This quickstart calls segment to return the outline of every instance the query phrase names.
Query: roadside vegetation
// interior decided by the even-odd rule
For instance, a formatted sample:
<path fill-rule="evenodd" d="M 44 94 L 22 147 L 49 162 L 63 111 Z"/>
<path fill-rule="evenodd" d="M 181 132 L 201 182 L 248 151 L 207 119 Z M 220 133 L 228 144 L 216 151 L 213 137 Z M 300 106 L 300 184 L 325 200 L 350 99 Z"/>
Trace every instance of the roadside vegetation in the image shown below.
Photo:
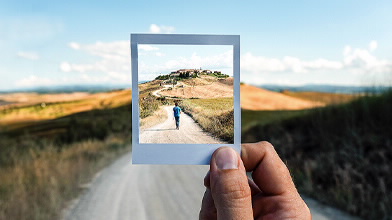
<path fill-rule="evenodd" d="M 371 95 L 365 96 L 346 104 L 334 105 L 303 112 L 289 112 L 284 120 L 264 119 L 258 124 L 246 130 L 242 136 L 244 142 L 251 142 L 266 140 L 272 143 L 282 158 L 286 162 L 292 173 L 297 186 L 302 193 L 309 195 L 325 203 L 342 209 L 366 219 L 392 219 L 392 178 L 390 174 L 392 169 L 392 91 L 380 95 Z M 255 116 L 276 117 L 274 113 L 244 111 L 245 118 L 250 117 L 249 113 Z M 251 119 L 245 119 L 244 124 L 248 123 Z"/>
<path fill-rule="evenodd" d="M 141 119 L 140 122 L 140 128 L 143 129 L 152 127 L 156 125 L 164 122 L 167 118 L 168 117 L 167 114 L 166 109 L 165 111 L 164 106 L 160 106 L 154 113 L 147 117 Z"/>
<path fill-rule="evenodd" d="M 120 155 L 130 150 L 131 134 L 131 107 L 129 103 L 118 107 L 97 109 L 85 112 L 81 112 L 54 119 L 31 122 L 12 129 L 4 129 L 0 134 L 0 219 L 27 219 L 58 219 L 67 202 L 76 197 L 96 173 Z"/>
<path fill-rule="evenodd" d="M 140 97 L 139 100 L 139 106 L 140 112 L 139 112 L 141 120 L 149 116 L 153 115 L 154 112 L 157 111 L 162 102 L 158 101 L 157 97 L 151 95 L 147 95 L 143 97 Z"/>
<path fill-rule="evenodd" d="M 214 135 L 219 138 L 224 140 L 232 144 L 234 140 L 234 119 L 233 98 L 215 98 L 213 99 L 186 99 L 179 103 L 184 112 L 188 114 L 206 131 Z"/>
<path fill-rule="evenodd" d="M 159 107 L 167 102 L 165 98 L 159 98 L 153 95 L 152 93 L 157 90 L 161 88 L 160 83 L 161 85 L 162 80 L 155 80 L 153 81 L 137 85 L 139 86 L 139 115 L 141 119 L 143 119 L 154 114 L 154 112 L 158 110 Z"/>

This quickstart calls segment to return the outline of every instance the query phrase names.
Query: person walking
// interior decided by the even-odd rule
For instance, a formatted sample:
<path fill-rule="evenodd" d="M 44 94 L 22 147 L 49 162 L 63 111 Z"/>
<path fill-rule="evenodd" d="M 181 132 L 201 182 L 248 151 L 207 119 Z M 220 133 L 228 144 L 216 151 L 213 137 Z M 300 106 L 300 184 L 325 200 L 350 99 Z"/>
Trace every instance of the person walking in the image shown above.
<path fill-rule="evenodd" d="M 180 119 L 181 109 L 178 105 L 177 101 L 176 103 L 175 101 L 175 107 L 173 108 L 174 116 L 176 123 L 176 129 L 179 130 Z"/>

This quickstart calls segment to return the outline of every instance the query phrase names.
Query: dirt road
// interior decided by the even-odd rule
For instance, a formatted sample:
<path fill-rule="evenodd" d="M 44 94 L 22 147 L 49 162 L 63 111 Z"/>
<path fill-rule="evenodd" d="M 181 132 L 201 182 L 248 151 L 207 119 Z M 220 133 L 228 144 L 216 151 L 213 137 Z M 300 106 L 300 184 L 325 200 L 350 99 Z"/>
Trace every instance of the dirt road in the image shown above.
<path fill-rule="evenodd" d="M 181 112 L 180 121 L 180 129 L 176 131 L 175 124 L 175 120 L 173 116 L 173 106 L 166 106 L 165 109 L 168 115 L 167 120 L 164 122 L 155 126 L 140 131 L 140 143 L 179 143 L 183 144 L 196 143 L 201 144 L 208 143 L 210 144 L 225 143 L 213 137 L 209 134 L 203 131 L 197 123 L 189 116 Z"/>
<path fill-rule="evenodd" d="M 63 217 L 64 220 L 121 220 L 125 219 L 134 220 L 170 220 L 174 219 L 179 220 L 198 219 L 198 214 L 200 209 L 201 201 L 205 189 L 203 185 L 203 179 L 208 169 L 208 166 L 148 165 L 131 165 L 131 154 L 128 153 L 100 172 L 100 173 L 81 197 L 73 202 L 69 209 L 65 210 Z M 324 206 L 315 201 L 304 198 L 312 212 L 313 220 L 328 220 L 330 219 L 349 220 L 355 219 L 335 209 Z"/>

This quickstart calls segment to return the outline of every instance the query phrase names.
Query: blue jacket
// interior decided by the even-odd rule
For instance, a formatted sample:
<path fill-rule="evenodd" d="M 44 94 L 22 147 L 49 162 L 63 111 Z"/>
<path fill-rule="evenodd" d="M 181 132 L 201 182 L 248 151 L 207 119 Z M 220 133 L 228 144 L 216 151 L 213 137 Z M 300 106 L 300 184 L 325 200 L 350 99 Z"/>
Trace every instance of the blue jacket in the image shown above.
<path fill-rule="evenodd" d="M 174 117 L 180 117 L 181 108 L 177 106 L 176 105 L 173 109 L 174 115 Z"/>

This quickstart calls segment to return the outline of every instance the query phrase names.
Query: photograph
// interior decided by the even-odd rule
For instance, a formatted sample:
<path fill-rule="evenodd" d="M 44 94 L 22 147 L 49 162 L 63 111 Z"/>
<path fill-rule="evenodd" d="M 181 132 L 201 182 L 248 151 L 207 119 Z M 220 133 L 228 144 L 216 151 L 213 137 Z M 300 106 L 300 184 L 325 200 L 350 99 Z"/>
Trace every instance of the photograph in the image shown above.
<path fill-rule="evenodd" d="M 226 143 L 233 144 L 234 138 L 234 95 L 233 58 L 232 46 L 212 46 L 204 45 L 194 46 L 184 45 L 156 46 L 143 44 L 138 47 L 142 51 L 139 55 L 139 79 L 138 83 L 139 93 L 140 124 L 139 137 L 140 143 L 171 144 L 222 144 Z"/>
<path fill-rule="evenodd" d="M 46 0 L 32 1 L 15 0 L 0 2 L 0 220 L 144 220 L 277 219 L 288 218 L 298 220 L 392 220 L 392 0 L 366 1 L 349 0 L 307 1 L 181 1 L 177 0 L 157 1 L 102 1 L 84 0 L 54 1 Z"/>

